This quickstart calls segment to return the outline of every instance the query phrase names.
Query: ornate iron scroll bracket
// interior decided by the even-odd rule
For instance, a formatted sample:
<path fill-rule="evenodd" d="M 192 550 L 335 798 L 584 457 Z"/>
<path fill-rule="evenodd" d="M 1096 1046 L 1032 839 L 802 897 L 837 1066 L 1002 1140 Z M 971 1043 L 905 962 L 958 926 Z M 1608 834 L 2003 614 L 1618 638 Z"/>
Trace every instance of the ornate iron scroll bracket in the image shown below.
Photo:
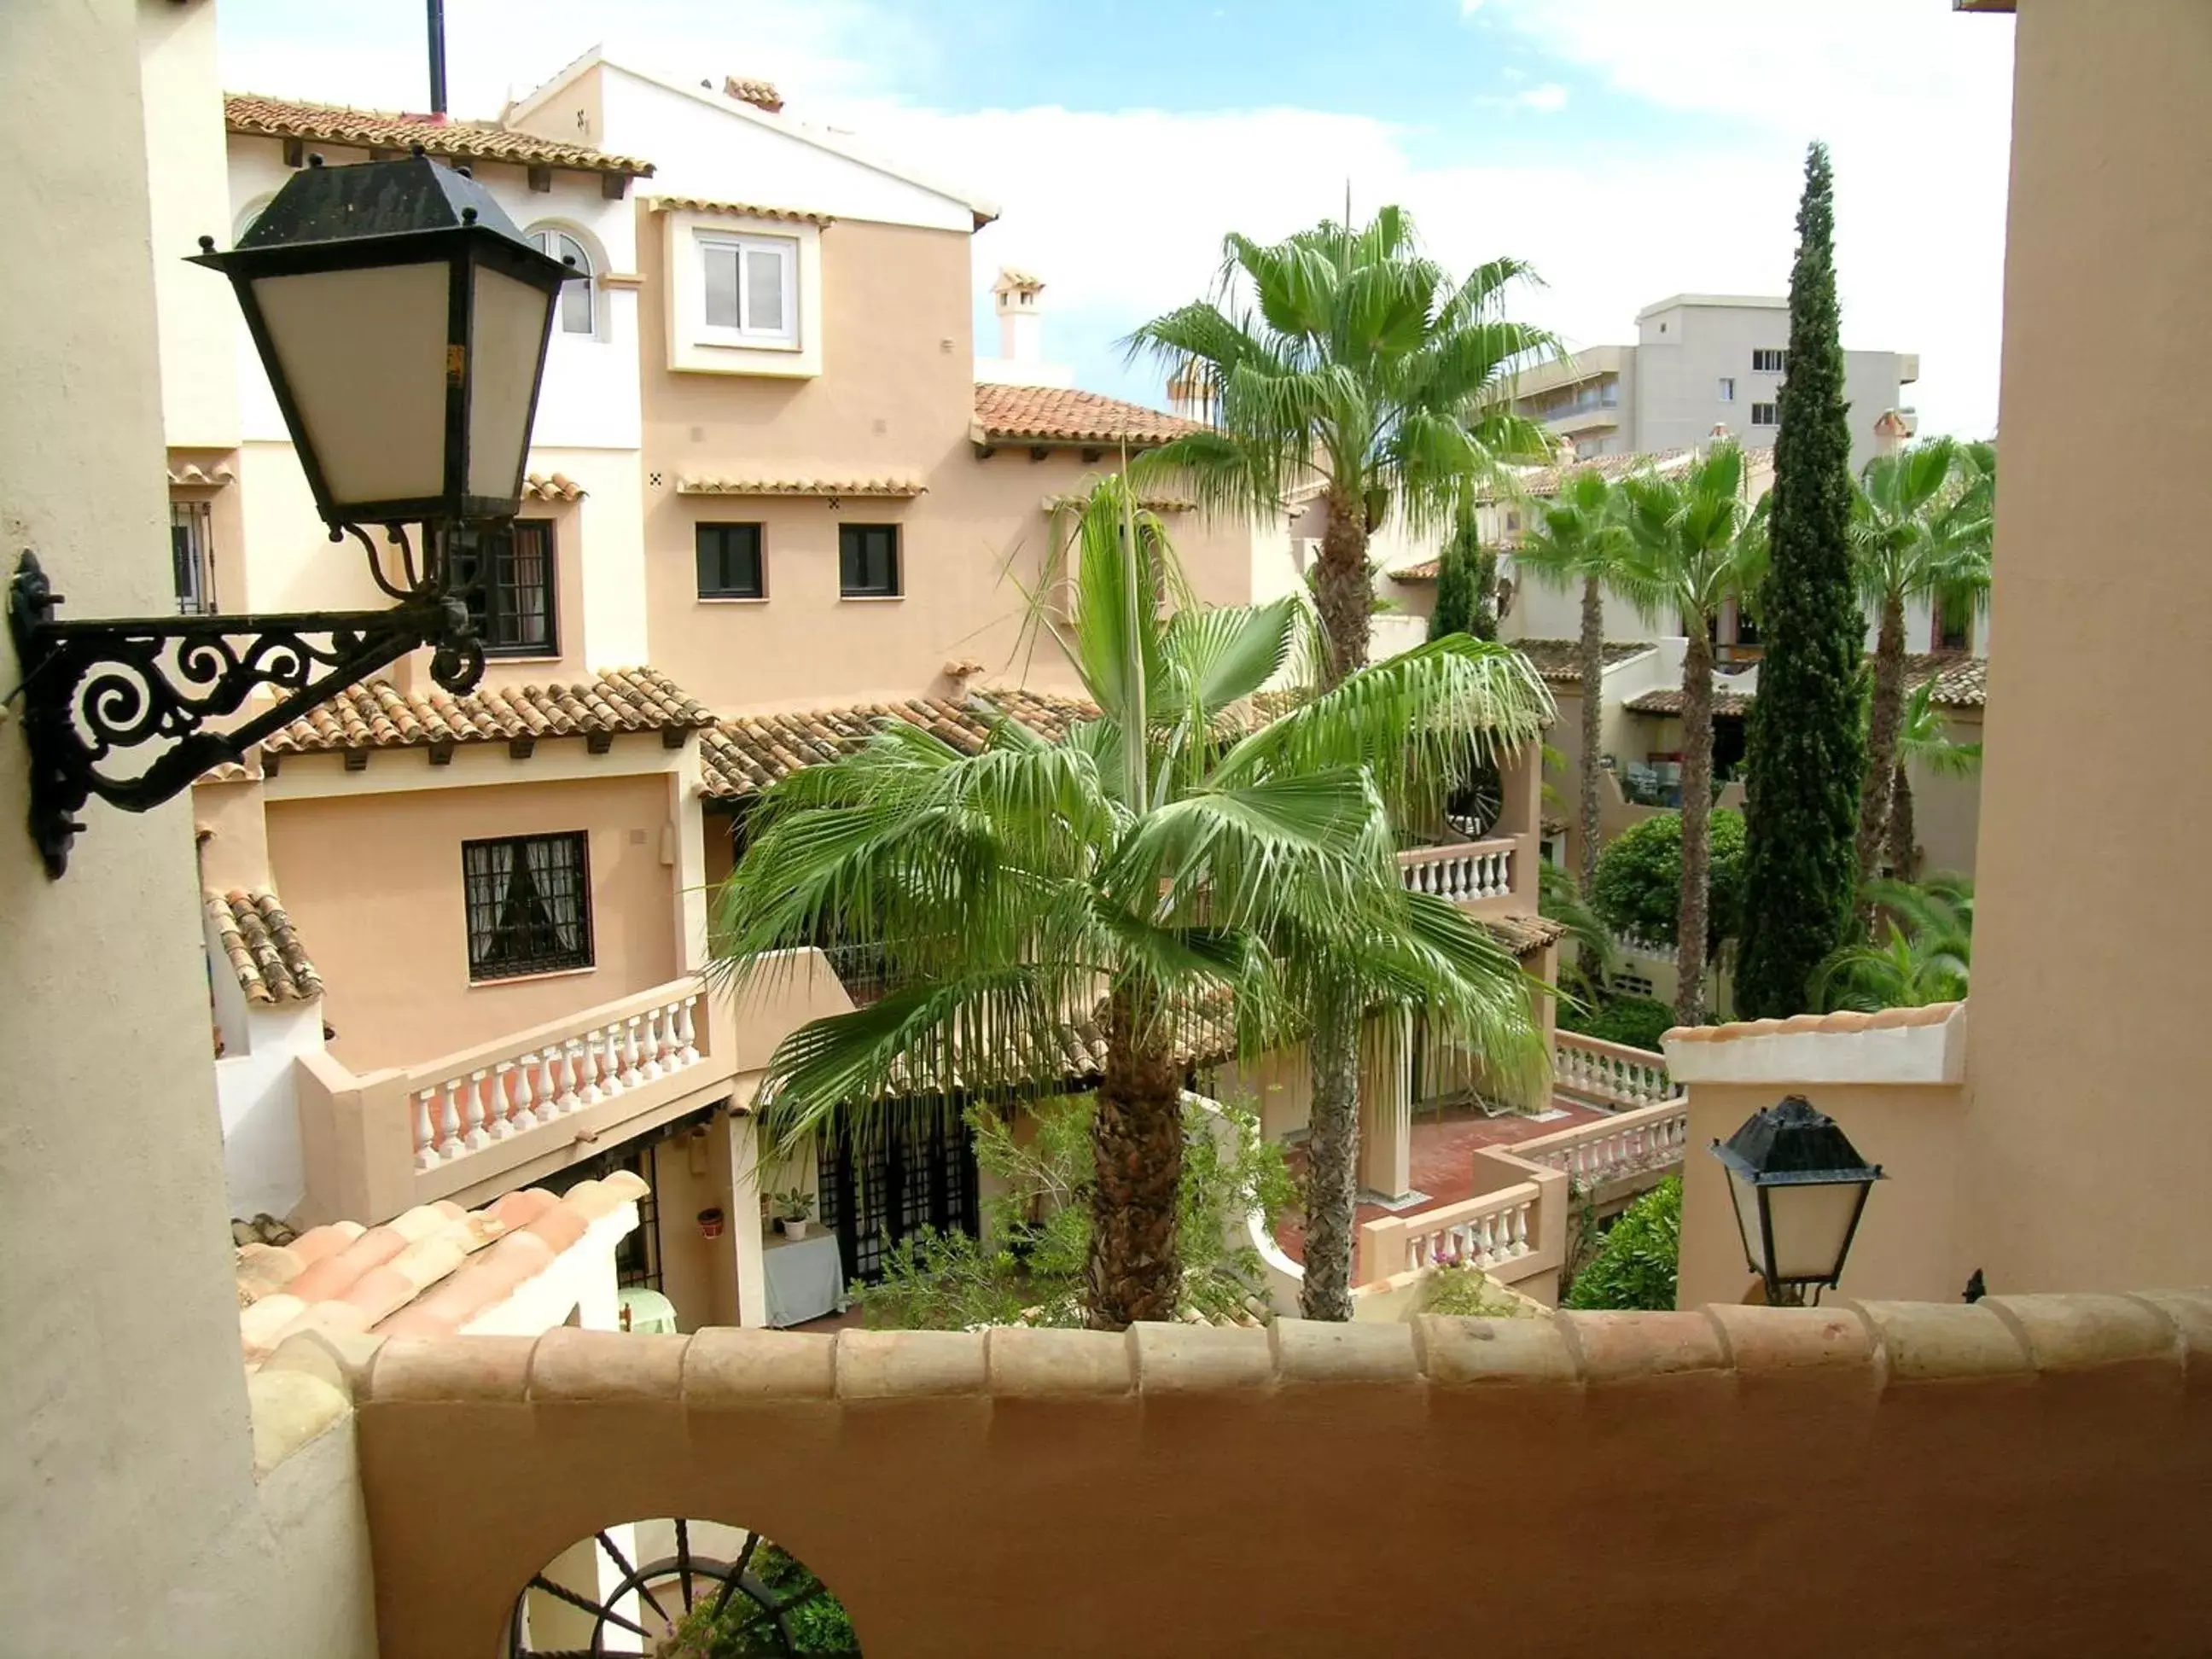
<path fill-rule="evenodd" d="M 73 838 L 85 828 L 75 815 L 94 796 L 127 811 L 143 811 L 179 793 L 211 766 L 240 761 L 253 744 L 417 647 L 436 647 L 430 671 L 436 684 L 458 695 L 474 687 L 485 659 L 461 599 L 425 583 L 390 610 L 60 621 L 54 615 L 60 603 L 33 553 L 24 552 L 9 587 L 8 620 L 21 671 L 22 721 L 31 760 L 29 827 L 52 879 L 64 874 Z M 282 693 L 274 706 L 239 725 L 216 726 L 264 686 Z"/>

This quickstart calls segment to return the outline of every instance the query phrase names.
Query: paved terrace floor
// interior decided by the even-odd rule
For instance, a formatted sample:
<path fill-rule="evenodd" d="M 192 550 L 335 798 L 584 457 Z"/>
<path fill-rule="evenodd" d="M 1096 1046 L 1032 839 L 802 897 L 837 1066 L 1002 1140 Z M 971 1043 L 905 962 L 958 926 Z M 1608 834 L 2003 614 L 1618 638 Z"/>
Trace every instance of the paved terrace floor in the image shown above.
<path fill-rule="evenodd" d="M 1413 1215 L 1472 1197 L 1474 1190 L 1473 1153 L 1477 1147 L 1509 1146 L 1613 1115 L 1599 1109 L 1555 1099 L 1553 1115 L 1543 1119 L 1514 1115 L 1488 1116 L 1472 1106 L 1419 1109 L 1412 1130 L 1410 1164 L 1412 1188 L 1425 1196 L 1420 1202 L 1395 1210 L 1364 1201 L 1357 1208 L 1356 1224 L 1392 1215 Z M 1275 1229 L 1276 1241 L 1291 1257 L 1304 1263 L 1304 1229 L 1303 1213 L 1291 1211 L 1279 1218 Z M 1287 1158 L 1293 1175 L 1303 1180 L 1305 1165 L 1304 1148 L 1291 1148 Z"/>

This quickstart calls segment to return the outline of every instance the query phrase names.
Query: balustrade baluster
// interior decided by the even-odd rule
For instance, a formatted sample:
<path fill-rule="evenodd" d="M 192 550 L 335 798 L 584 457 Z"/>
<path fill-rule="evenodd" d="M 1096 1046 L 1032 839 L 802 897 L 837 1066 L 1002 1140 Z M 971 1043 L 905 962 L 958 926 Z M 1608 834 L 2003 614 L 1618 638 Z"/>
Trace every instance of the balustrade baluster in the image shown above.
<path fill-rule="evenodd" d="M 542 1124 L 552 1122 L 562 1114 L 559 1102 L 565 1067 L 563 1046 L 556 1041 L 529 1057 L 535 1092 L 535 1103 L 532 1115 L 534 1121 Z"/>
<path fill-rule="evenodd" d="M 1531 1248 L 1528 1240 L 1528 1226 L 1531 1207 L 1531 1203 L 1524 1202 L 1516 1206 L 1512 1213 L 1513 1231 L 1512 1254 L 1517 1256 L 1528 1255 Z"/>
<path fill-rule="evenodd" d="M 516 1066 L 516 1085 L 513 1122 L 514 1132 L 518 1133 L 539 1121 L 535 1108 L 538 1091 L 537 1074 L 542 1059 L 539 1052 L 532 1051 L 520 1055 Z"/>
<path fill-rule="evenodd" d="M 462 1097 L 463 1127 L 462 1144 L 466 1150 L 473 1152 L 489 1146 L 490 1138 L 484 1126 L 485 1103 L 483 1097 L 483 1084 L 488 1073 L 483 1069 L 471 1073 Z"/>
<path fill-rule="evenodd" d="M 603 1098 L 611 1098 L 622 1093 L 626 1085 L 621 1073 L 621 1024 L 617 1022 L 611 1025 L 597 1029 L 591 1035 L 594 1050 L 600 1062 L 600 1091 Z"/>
<path fill-rule="evenodd" d="M 415 1145 L 415 1166 L 419 1170 L 427 1170 L 435 1167 L 440 1157 L 435 1146 L 431 1104 L 433 1098 L 440 1091 L 433 1088 L 421 1091 L 415 1095 L 412 1133 Z"/>
<path fill-rule="evenodd" d="M 464 1149 L 460 1136 L 462 1121 L 459 1103 L 463 1079 L 449 1079 L 442 1085 L 444 1091 L 441 1120 L 441 1131 L 437 1149 L 441 1160 L 458 1157 Z"/>
<path fill-rule="evenodd" d="M 684 998 L 678 1009 L 678 1060 L 681 1064 L 688 1066 L 697 1062 L 701 1057 L 696 1045 L 696 1036 L 692 1010 L 698 999 L 694 995 Z"/>
<path fill-rule="evenodd" d="M 549 1052 L 551 1063 L 550 1074 L 555 1090 L 552 1109 L 556 1115 L 575 1111 L 581 1103 L 576 1092 L 580 1079 L 580 1042 L 573 1039 L 552 1046 Z"/>
<path fill-rule="evenodd" d="M 510 1121 L 511 1103 L 508 1085 L 509 1074 L 515 1069 L 515 1061 L 501 1060 L 494 1063 L 487 1099 L 486 1133 L 492 1140 L 504 1139 L 514 1133 L 514 1127 Z"/>
<path fill-rule="evenodd" d="M 632 1016 L 620 1025 L 618 1036 L 621 1042 L 625 1087 L 636 1087 L 647 1079 L 641 1066 L 639 1017 Z"/>
<path fill-rule="evenodd" d="M 634 1038 L 637 1039 L 637 1054 L 636 1065 L 640 1079 L 648 1082 L 659 1079 L 662 1071 L 659 1057 L 659 1036 L 658 1008 L 641 1017 L 633 1017 L 631 1023 Z"/>

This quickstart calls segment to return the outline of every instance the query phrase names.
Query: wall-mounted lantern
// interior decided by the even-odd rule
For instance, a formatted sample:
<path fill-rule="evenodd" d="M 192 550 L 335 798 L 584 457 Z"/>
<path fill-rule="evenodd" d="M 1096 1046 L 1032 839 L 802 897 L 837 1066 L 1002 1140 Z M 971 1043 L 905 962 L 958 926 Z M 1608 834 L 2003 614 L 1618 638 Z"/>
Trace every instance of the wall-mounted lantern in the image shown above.
<path fill-rule="evenodd" d="M 1770 1305 L 1802 1305 L 1809 1290 L 1817 1303 L 1820 1288 L 1837 1285 L 1872 1184 L 1884 1176 L 1881 1166 L 1866 1164 L 1838 1127 L 1802 1096 L 1792 1096 L 1753 1115 L 1724 1144 L 1716 1139 L 1710 1149 L 1728 1170 L 1740 1231 L 1749 1267 L 1763 1279 Z"/>
<path fill-rule="evenodd" d="M 580 274 L 529 245 L 483 185 L 417 151 L 412 157 L 329 168 L 317 157 L 290 179 L 229 253 L 204 237 L 197 262 L 229 276 L 331 541 L 351 535 L 367 553 L 373 578 L 399 603 L 386 611 L 63 621 L 38 557 L 26 550 L 9 587 L 9 620 L 23 672 L 24 726 L 32 756 L 31 827 L 52 878 L 64 873 L 80 809 L 95 795 L 125 811 L 145 811 L 181 792 L 211 765 L 240 759 L 260 738 L 420 645 L 436 647 L 432 678 L 456 694 L 473 687 L 484 661 L 452 576 L 478 538 L 518 511 L 530 434 L 560 284 Z M 239 725 L 216 728 L 263 685 L 280 694 L 274 706 Z M 400 568 L 389 574 L 365 526 L 382 526 Z M 404 526 L 422 527 L 420 561 Z M 125 757 L 142 764 L 121 775 L 112 763 Z"/>

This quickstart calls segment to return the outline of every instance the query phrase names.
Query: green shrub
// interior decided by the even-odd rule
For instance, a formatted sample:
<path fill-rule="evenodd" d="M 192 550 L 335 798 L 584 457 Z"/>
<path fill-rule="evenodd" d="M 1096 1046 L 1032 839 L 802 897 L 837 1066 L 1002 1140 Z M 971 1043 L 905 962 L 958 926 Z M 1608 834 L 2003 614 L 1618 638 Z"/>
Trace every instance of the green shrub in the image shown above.
<path fill-rule="evenodd" d="M 1605 1234 L 1592 1259 L 1577 1273 L 1565 1305 L 1577 1310 L 1672 1310 L 1675 1305 L 1680 1246 L 1681 1188 L 1680 1176 L 1672 1176 L 1629 1205 Z"/>
<path fill-rule="evenodd" d="M 1503 1290 L 1477 1267 L 1450 1266 L 1431 1268 L 1420 1286 L 1420 1311 L 1439 1315 L 1495 1318 L 1534 1317 L 1535 1312 L 1526 1301 Z"/>
<path fill-rule="evenodd" d="M 1590 901 L 1600 917 L 1617 933 L 1642 939 L 1673 945 L 1676 939 L 1680 900 L 1680 823 L 1679 813 L 1671 812 L 1641 822 L 1615 839 L 1601 854 Z M 1741 813 L 1724 809 L 1711 812 L 1709 921 L 1709 950 L 1736 934 L 1741 924 L 1746 825 Z"/>
<path fill-rule="evenodd" d="M 826 1589 L 784 1614 L 790 1643 L 786 1646 L 760 1605 L 746 1595 L 732 1595 L 716 1615 L 712 1597 L 702 1600 L 684 1615 L 661 1652 L 669 1659 L 750 1659 L 751 1656 L 786 1655 L 856 1656 L 861 1651 L 852 1620 L 840 1601 Z M 816 1589 L 820 1583 L 803 1564 L 772 1543 L 763 1540 L 753 1555 L 747 1571 L 779 1606 Z"/>

